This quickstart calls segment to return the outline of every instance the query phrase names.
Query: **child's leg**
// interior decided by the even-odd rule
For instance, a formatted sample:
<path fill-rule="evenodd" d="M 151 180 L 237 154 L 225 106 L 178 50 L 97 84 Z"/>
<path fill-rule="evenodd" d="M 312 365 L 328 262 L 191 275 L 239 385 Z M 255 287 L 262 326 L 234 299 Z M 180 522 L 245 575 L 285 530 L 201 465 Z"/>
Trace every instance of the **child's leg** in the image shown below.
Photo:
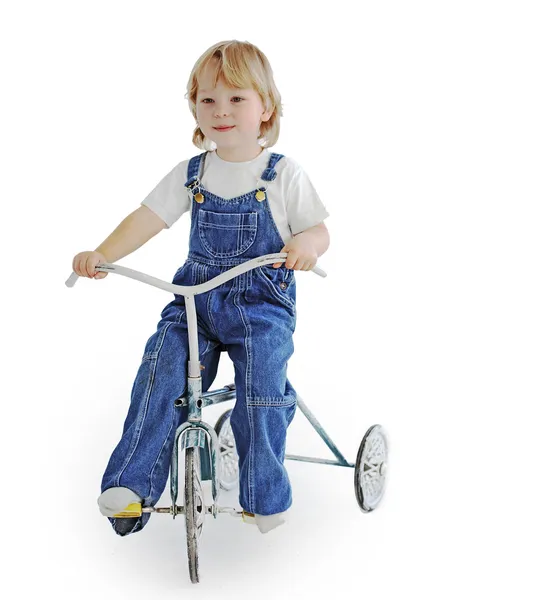
<path fill-rule="evenodd" d="M 187 419 L 187 407 L 174 407 L 174 401 L 184 393 L 186 387 L 188 354 L 188 331 L 184 307 L 170 303 L 163 311 L 156 333 L 148 340 L 132 390 L 129 410 L 124 424 L 122 437 L 112 454 L 102 480 L 99 504 L 113 506 L 113 500 L 119 503 L 125 499 L 138 497 L 145 506 L 154 506 L 165 489 L 169 471 L 176 428 Z M 215 377 L 220 353 L 220 344 L 208 340 L 199 326 L 199 349 L 201 362 L 206 367 L 202 374 L 202 385 L 204 390 L 208 389 Z M 140 531 L 150 518 L 150 513 L 145 513 L 139 518 L 117 519 L 108 517 L 116 533 L 123 535 Z M 117 488 L 109 499 L 103 494 L 108 490 Z"/>
<path fill-rule="evenodd" d="M 296 399 L 291 400 L 287 405 L 266 405 L 254 404 L 258 399 L 247 402 L 244 397 L 238 398 L 238 391 L 240 384 L 236 381 L 236 404 L 231 415 L 231 424 L 235 439 L 239 462 L 239 474 L 240 478 L 239 499 L 243 509 L 260 517 L 279 514 L 283 517 L 283 513 L 288 510 L 292 503 L 292 490 L 287 471 L 284 464 L 287 429 L 294 416 L 296 408 Z M 264 519 L 266 523 L 278 521 Z M 257 519 L 258 523 L 264 520 Z"/>
<path fill-rule="evenodd" d="M 296 412 L 296 393 L 287 377 L 287 362 L 293 352 L 292 334 L 296 322 L 290 313 L 265 304 L 255 313 L 255 306 L 241 311 L 241 318 L 232 320 L 233 326 L 228 333 L 232 333 L 232 338 L 224 340 L 235 366 L 236 386 L 236 403 L 231 419 L 239 459 L 240 479 L 239 499 L 243 509 L 260 517 L 257 521 L 260 529 L 279 524 L 285 511 L 292 505 L 292 489 L 284 463 L 287 430 Z M 278 514 L 280 518 L 266 519 L 261 518 Z M 271 319 L 271 310 L 275 313 Z"/>

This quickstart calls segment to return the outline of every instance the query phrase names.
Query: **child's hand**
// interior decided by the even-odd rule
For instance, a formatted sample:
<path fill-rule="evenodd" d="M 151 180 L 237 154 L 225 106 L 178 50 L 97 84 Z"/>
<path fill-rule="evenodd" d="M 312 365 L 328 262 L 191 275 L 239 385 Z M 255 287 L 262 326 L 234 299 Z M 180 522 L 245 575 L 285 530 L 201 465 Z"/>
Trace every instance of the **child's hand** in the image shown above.
<path fill-rule="evenodd" d="M 74 257 L 72 267 L 74 272 L 79 276 L 100 279 L 104 278 L 109 274 L 105 272 L 96 272 L 95 268 L 98 264 L 107 262 L 105 256 L 99 252 L 95 251 L 85 251 L 78 254 Z"/>
<path fill-rule="evenodd" d="M 318 256 L 312 237 L 299 234 L 291 239 L 279 252 L 288 252 L 285 265 L 287 269 L 302 270 L 307 271 L 312 269 L 316 264 Z M 284 263 L 277 263 L 272 266 L 278 268 Z"/>

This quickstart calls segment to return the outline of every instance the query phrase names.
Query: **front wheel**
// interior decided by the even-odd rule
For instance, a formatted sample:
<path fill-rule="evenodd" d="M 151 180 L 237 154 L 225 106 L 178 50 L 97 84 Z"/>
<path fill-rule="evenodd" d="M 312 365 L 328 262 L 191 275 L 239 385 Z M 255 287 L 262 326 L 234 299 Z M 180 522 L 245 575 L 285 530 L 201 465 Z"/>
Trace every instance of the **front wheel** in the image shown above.
<path fill-rule="evenodd" d="M 205 514 L 205 506 L 204 502 L 200 476 L 199 447 L 188 447 L 185 452 L 185 487 L 184 491 L 185 517 L 187 540 L 187 548 L 189 571 L 190 579 L 192 583 L 199 583 L 198 558 L 198 543 L 202 530 Z"/>

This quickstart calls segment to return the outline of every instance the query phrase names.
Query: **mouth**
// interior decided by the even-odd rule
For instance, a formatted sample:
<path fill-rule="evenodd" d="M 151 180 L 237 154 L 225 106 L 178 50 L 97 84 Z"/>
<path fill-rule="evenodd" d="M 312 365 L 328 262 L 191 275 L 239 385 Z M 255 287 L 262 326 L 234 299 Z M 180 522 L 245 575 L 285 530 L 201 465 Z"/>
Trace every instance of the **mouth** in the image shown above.
<path fill-rule="evenodd" d="M 218 127 L 214 127 L 215 130 L 220 131 L 228 131 L 234 128 L 236 126 L 220 126 Z"/>

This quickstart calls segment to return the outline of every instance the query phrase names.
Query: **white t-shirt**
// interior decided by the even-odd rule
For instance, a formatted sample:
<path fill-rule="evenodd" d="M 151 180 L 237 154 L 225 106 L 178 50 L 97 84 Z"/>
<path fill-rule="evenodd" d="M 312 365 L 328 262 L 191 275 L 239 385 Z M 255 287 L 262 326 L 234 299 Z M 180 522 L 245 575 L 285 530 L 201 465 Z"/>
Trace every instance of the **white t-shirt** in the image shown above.
<path fill-rule="evenodd" d="M 210 151 L 205 158 L 203 173 L 200 177 L 202 185 L 210 192 L 224 199 L 232 199 L 264 186 L 272 215 L 285 244 L 295 235 L 322 222 L 329 214 L 305 172 L 295 160 L 286 156 L 280 159 L 274 167 L 277 173 L 274 181 L 261 181 L 261 176 L 268 164 L 270 152 L 266 147 L 258 157 L 250 161 L 240 162 L 231 162 L 221 159 L 215 151 Z M 141 203 L 149 208 L 163 220 L 169 229 L 185 212 L 189 211 L 193 197 L 192 192 L 186 187 L 189 159 L 179 163 L 167 174 Z"/>

